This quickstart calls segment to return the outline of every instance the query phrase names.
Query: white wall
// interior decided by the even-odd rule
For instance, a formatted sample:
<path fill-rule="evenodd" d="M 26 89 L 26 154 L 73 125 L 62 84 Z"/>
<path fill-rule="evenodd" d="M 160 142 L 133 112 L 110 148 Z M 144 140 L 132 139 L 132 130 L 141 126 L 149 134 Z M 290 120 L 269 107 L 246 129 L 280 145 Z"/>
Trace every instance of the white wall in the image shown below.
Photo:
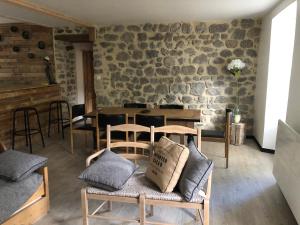
<path fill-rule="evenodd" d="M 272 19 L 282 10 L 287 6 L 295 0 L 284 0 L 268 14 L 263 18 L 262 29 L 260 44 L 258 55 L 258 61 L 257 76 L 256 85 L 255 106 L 254 129 L 254 135 L 257 140 L 261 146 L 261 147 L 269 149 L 274 149 L 275 140 L 273 144 L 267 141 L 268 139 L 268 132 L 265 125 L 266 121 L 266 113 L 267 97 L 267 93 L 269 68 L 269 55 L 270 49 L 271 35 Z"/>
<path fill-rule="evenodd" d="M 294 53 L 292 70 L 290 86 L 289 100 L 287 112 L 287 120 L 286 118 L 287 123 L 291 126 L 299 133 L 300 133 L 300 1 L 298 0 L 297 21 L 296 27 L 295 42 Z"/>
<path fill-rule="evenodd" d="M 76 69 L 77 87 L 77 103 L 79 104 L 83 104 L 85 103 L 84 88 L 84 81 L 83 66 L 83 62 L 82 51 L 85 50 L 92 50 L 92 44 L 88 43 L 76 43 L 75 45 L 74 43 L 76 62 Z"/>

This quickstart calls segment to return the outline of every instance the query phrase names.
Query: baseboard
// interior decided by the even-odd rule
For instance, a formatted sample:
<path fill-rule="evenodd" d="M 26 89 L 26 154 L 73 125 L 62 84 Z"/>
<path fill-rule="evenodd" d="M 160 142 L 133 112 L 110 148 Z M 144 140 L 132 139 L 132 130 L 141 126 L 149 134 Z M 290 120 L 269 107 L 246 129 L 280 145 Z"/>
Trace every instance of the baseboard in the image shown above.
<path fill-rule="evenodd" d="M 263 152 L 273 154 L 275 153 L 275 150 L 271 149 L 263 148 L 260 144 L 255 137 L 255 136 L 250 135 L 252 136 L 247 136 L 247 138 L 249 138 L 253 139 L 259 148 L 261 152 Z"/>

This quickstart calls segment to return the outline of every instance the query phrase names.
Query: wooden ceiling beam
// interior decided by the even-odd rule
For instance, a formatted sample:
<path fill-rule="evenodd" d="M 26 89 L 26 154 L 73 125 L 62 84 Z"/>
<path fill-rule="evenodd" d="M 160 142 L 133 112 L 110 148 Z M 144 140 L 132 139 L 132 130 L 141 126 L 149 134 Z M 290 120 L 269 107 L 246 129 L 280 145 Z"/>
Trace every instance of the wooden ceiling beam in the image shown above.
<path fill-rule="evenodd" d="M 78 19 L 70 16 L 65 15 L 62 13 L 39 5 L 25 0 L 3 0 L 3 1 L 14 5 L 20 7 L 24 8 L 43 14 L 63 20 L 68 21 L 77 25 L 87 27 L 93 27 L 93 25 Z"/>
<path fill-rule="evenodd" d="M 88 34 L 62 34 L 60 35 L 55 35 L 55 40 L 59 40 L 67 42 L 78 43 L 92 42 L 92 40 L 91 42 Z"/>

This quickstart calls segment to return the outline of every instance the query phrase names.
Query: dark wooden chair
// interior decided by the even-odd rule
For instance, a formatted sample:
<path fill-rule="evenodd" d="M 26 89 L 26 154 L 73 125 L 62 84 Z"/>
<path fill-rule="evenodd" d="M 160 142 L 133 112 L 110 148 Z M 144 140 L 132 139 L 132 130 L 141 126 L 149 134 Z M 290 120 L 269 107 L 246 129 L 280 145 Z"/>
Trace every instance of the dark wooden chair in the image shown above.
<path fill-rule="evenodd" d="M 162 105 L 159 105 L 159 108 L 162 109 L 184 109 L 184 106 L 183 105 L 171 104 L 166 104 Z"/>
<path fill-rule="evenodd" d="M 222 132 L 222 130 L 202 130 L 201 133 L 201 137 L 202 141 L 215 142 L 220 142 L 225 144 L 225 152 L 226 164 L 226 168 L 228 168 L 229 164 L 229 155 L 230 135 L 230 129 L 232 121 L 232 110 L 230 109 L 226 109 L 226 113 L 225 128 Z"/>
<path fill-rule="evenodd" d="M 85 136 L 85 145 L 87 145 L 87 134 L 89 133 L 93 134 L 94 142 L 95 143 L 96 143 L 95 137 L 96 135 L 96 127 L 94 127 L 91 123 L 87 123 L 87 119 L 83 117 L 85 114 L 85 104 L 76 104 L 78 105 L 74 105 L 71 107 L 70 116 L 70 121 L 73 121 L 69 124 L 70 126 L 70 132 L 71 148 L 71 152 L 73 155 L 74 149 L 74 134 L 84 134 Z M 94 143 L 94 148 L 96 148 L 96 147 Z"/>
<path fill-rule="evenodd" d="M 136 114 L 134 118 L 134 124 L 136 124 L 141 125 L 147 127 L 152 127 L 150 126 L 158 127 L 165 126 L 166 124 L 166 117 L 163 115 L 150 115 L 140 114 Z M 137 141 L 150 141 L 150 135 L 151 134 L 142 132 L 137 137 Z M 162 133 L 156 133 L 154 139 L 157 143 L 164 134 Z"/>
<path fill-rule="evenodd" d="M 124 103 L 124 108 L 147 108 L 147 104 L 141 103 Z"/>
<path fill-rule="evenodd" d="M 109 125 L 114 126 L 122 124 L 127 124 L 128 122 L 128 114 L 109 114 L 99 113 L 96 119 L 96 127 L 97 125 L 96 132 L 97 146 L 97 150 L 101 150 L 101 142 L 105 142 L 107 138 L 106 136 L 107 134 L 106 129 L 108 124 Z M 110 138 L 113 140 L 118 141 L 122 140 L 123 141 L 128 141 L 128 133 L 126 132 L 112 132 Z"/>

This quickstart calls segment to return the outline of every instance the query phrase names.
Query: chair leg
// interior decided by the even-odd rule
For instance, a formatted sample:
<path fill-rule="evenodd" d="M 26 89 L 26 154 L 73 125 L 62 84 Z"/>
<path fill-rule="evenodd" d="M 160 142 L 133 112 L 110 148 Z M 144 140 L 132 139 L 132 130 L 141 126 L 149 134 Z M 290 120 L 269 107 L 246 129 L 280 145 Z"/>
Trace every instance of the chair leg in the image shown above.
<path fill-rule="evenodd" d="M 28 130 L 26 132 L 26 135 L 28 135 L 29 143 L 30 152 L 31 154 L 33 153 L 32 150 L 32 144 L 31 135 L 30 120 L 28 111 L 26 111 L 26 121 Z M 27 132 L 28 131 L 28 134 Z"/>
<path fill-rule="evenodd" d="M 146 220 L 145 205 L 145 194 L 141 194 L 139 198 L 139 202 L 140 216 L 140 225 L 144 225 L 146 224 Z"/>
<path fill-rule="evenodd" d="M 56 114 L 57 118 L 56 117 L 57 121 L 57 125 L 58 133 L 60 133 L 60 122 L 59 117 L 60 119 L 59 114 L 60 116 L 59 109 L 59 103 L 56 103 L 56 112 L 57 116 Z"/>
<path fill-rule="evenodd" d="M 59 109 L 60 121 L 60 125 L 62 133 L 62 137 L 64 140 L 64 123 L 62 109 L 62 104 L 59 104 Z"/>
<path fill-rule="evenodd" d="M 204 219 L 203 225 L 209 225 L 209 202 L 208 200 L 204 200 L 204 213 L 203 218 L 204 216 L 203 220 Z"/>
<path fill-rule="evenodd" d="M 37 120 L 38 124 L 39 134 L 40 132 L 43 147 L 45 148 L 45 144 L 42 132 L 41 127 L 39 116 L 37 110 L 35 110 Z"/>
<path fill-rule="evenodd" d="M 149 216 L 150 217 L 154 216 L 154 206 L 152 205 L 150 205 L 150 209 Z"/>
<path fill-rule="evenodd" d="M 111 212 L 112 210 L 112 201 L 107 201 L 108 211 Z"/>
<path fill-rule="evenodd" d="M 226 141 L 225 143 L 225 152 L 226 164 L 226 168 L 230 167 L 229 166 L 229 145 Z"/>
<path fill-rule="evenodd" d="M 51 121 L 52 117 L 51 119 L 52 108 L 52 104 L 50 104 L 49 107 L 48 123 L 48 137 L 50 137 L 51 123 L 52 125 Z"/>
<path fill-rule="evenodd" d="M 184 135 L 182 133 L 180 136 L 180 144 L 184 145 Z"/>
<path fill-rule="evenodd" d="M 72 155 L 74 152 L 74 146 L 73 133 L 71 128 L 70 131 L 70 136 L 71 150 Z"/>
<path fill-rule="evenodd" d="M 195 211 L 195 220 L 197 221 L 201 221 L 201 216 L 200 211 L 201 210 L 197 209 Z"/>
<path fill-rule="evenodd" d="M 13 115 L 13 122 L 12 137 L 12 149 L 16 148 L 15 147 L 15 121 L 16 117 L 15 119 L 16 112 L 14 110 Z"/>
<path fill-rule="evenodd" d="M 83 224 L 84 225 L 89 225 L 88 218 L 88 201 L 86 191 L 87 190 L 83 189 L 81 191 L 81 196 L 82 208 Z"/>
<path fill-rule="evenodd" d="M 24 126 L 25 136 L 26 142 L 26 146 L 28 146 L 28 141 L 27 128 L 28 130 L 26 121 L 25 117 L 26 119 L 26 115 L 25 110 L 23 114 L 24 114 Z"/>

